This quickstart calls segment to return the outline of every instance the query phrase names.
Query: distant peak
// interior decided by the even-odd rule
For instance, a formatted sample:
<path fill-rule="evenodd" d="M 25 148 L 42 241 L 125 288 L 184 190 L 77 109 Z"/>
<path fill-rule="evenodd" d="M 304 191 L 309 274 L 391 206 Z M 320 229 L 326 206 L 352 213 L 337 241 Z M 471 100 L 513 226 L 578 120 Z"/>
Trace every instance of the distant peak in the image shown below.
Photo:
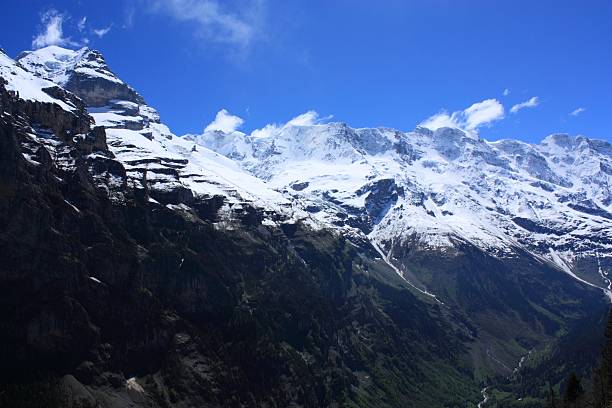
<path fill-rule="evenodd" d="M 84 47 L 77 49 L 66 48 L 55 45 L 50 45 L 45 47 L 44 47 L 33 50 L 24 51 L 18 55 L 17 60 L 18 60 L 30 55 L 36 55 L 42 58 L 55 58 L 59 57 L 70 58 L 74 58 L 84 54 L 90 51 L 88 47 Z"/>
<path fill-rule="evenodd" d="M 433 137 L 436 138 L 448 139 L 459 140 L 469 139 L 474 141 L 478 141 L 482 140 L 477 133 L 469 131 L 454 127 L 442 127 L 433 131 Z"/>
<path fill-rule="evenodd" d="M 572 146 L 575 142 L 576 138 L 568 134 L 564 133 L 559 133 L 557 134 L 552 134 L 543 139 L 542 142 L 544 144 L 555 144 L 562 147 L 568 147 Z"/>
<path fill-rule="evenodd" d="M 453 134 L 464 135 L 468 133 L 459 128 L 455 127 L 441 127 L 434 130 L 434 134 Z"/>
<path fill-rule="evenodd" d="M 433 134 L 433 131 L 430 129 L 426 127 L 422 126 L 417 126 L 414 130 L 413 132 L 417 134 L 428 136 L 430 136 L 430 138 Z"/>
<path fill-rule="evenodd" d="M 573 150 L 577 148 L 581 143 L 585 142 L 590 145 L 591 140 L 583 136 L 574 136 L 564 133 L 555 133 L 557 134 L 552 134 L 544 138 L 540 144 L 545 145 L 550 147 L 555 146 L 564 149 L 569 150 Z"/>

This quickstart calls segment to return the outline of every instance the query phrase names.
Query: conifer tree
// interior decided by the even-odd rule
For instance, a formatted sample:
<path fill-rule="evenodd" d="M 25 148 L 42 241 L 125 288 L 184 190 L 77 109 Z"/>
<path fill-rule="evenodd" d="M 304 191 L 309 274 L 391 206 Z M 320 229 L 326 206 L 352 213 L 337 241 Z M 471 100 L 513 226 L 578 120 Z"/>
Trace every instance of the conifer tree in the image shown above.
<path fill-rule="evenodd" d="M 577 376 L 575 372 L 572 372 L 568 380 L 565 393 L 564 401 L 569 402 L 573 402 L 577 400 L 583 392 L 582 386 L 580 380 Z"/>
<path fill-rule="evenodd" d="M 592 389 L 594 407 L 599 408 L 608 408 L 612 402 L 612 312 L 609 312 L 608 319 L 605 331 L 605 338 L 602 351 L 601 361 L 599 366 L 595 371 L 593 377 L 593 384 Z"/>

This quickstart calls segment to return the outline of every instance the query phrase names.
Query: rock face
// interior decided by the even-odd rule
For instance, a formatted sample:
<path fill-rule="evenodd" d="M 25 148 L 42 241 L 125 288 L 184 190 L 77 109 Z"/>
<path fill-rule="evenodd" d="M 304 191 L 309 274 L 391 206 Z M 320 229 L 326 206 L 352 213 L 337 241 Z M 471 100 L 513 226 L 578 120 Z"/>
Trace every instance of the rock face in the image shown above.
<path fill-rule="evenodd" d="M 296 220 L 302 216 L 303 211 L 292 211 L 290 201 L 268 187 L 261 181 L 245 172 L 229 159 L 205 148 L 197 148 L 193 142 L 177 137 L 162 123 L 156 110 L 145 103 L 144 99 L 112 72 L 99 52 L 85 48 L 75 51 L 53 46 L 34 51 L 21 53 L 17 63 L 44 80 L 53 81 L 81 98 L 89 114 L 88 118 L 106 130 L 105 134 L 110 150 L 125 167 L 128 184 L 134 188 L 150 191 L 151 198 L 165 204 L 193 204 L 195 196 L 208 198 L 223 197 L 224 203 L 221 213 L 230 216 L 234 213 L 243 213 L 243 203 L 249 203 L 285 218 Z"/>
<path fill-rule="evenodd" d="M 339 406 L 354 403 L 379 407 L 382 393 L 391 406 L 405 405 L 399 389 L 413 389 L 415 406 L 441 404 L 445 401 L 471 401 L 477 394 L 476 385 L 455 367 L 464 347 L 453 332 L 463 329 L 453 327 L 436 305 L 416 298 L 388 266 L 372 260 L 369 247 L 357 247 L 332 234 L 295 224 L 282 228 L 262 228 L 261 224 L 235 220 L 234 228 L 221 230 L 199 215 L 214 213 L 220 206 L 200 197 L 189 204 L 164 206 L 150 199 L 149 190 L 131 189 L 125 182 L 123 167 L 104 146 L 81 148 L 86 139 L 79 138 L 66 142 L 33 129 L 18 100 L 0 87 L 3 113 L 0 124 L 1 160 L 0 241 L 4 255 L 0 268 L 1 314 L 6 317 L 0 327 L 3 393 L 0 397 L 4 406 L 25 406 L 36 392 L 44 393 L 46 406 L 231 406 Z M 395 370 L 419 370 L 428 361 L 439 361 L 464 388 L 459 394 L 449 391 L 444 395 L 416 394 L 421 387 L 433 388 L 441 381 L 432 370 L 425 378 L 405 372 L 403 378 L 387 382 Z M 59 152 L 72 158 L 71 166 L 50 158 Z"/>
<path fill-rule="evenodd" d="M 603 316 L 607 305 L 601 291 L 558 269 L 562 245 L 587 253 L 568 271 L 606 270 L 609 260 L 604 186 L 610 146 L 586 139 L 551 137 L 539 147 L 507 142 L 492 144 L 453 129 L 406 133 L 385 129 L 352 129 L 346 125 L 286 126 L 266 139 L 219 132 L 187 138 L 174 136 L 139 95 L 113 74 L 97 51 L 48 48 L 23 54 L 17 63 L 0 53 L 0 245 L 0 362 L 0 406 L 95 407 L 277 407 L 414 407 L 475 406 L 485 377 L 506 378 L 528 350 L 537 349 L 551 376 L 531 380 L 537 398 L 539 382 L 556 381 L 563 369 L 547 360 L 550 350 L 561 354 L 587 321 Z M 475 226 L 456 222 L 480 216 L 483 235 L 473 236 Z M 529 237 L 524 245 L 506 245 L 508 237 Z M 513 209 L 522 201 L 539 217 Z M 495 172 L 489 178 L 469 172 L 485 168 Z M 579 371 L 594 361 L 586 358 L 572 365 Z M 575 228 L 593 236 L 578 241 Z M 558 202 L 571 213 L 559 215 Z"/>

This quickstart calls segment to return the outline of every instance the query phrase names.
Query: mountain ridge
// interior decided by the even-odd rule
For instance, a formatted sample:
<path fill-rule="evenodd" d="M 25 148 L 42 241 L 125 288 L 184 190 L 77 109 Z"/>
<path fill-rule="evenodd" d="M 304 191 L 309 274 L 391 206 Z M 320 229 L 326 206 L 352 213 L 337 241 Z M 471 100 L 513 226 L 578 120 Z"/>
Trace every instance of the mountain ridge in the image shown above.
<path fill-rule="evenodd" d="M 257 138 L 238 133 L 227 135 L 217 132 L 187 137 L 241 163 L 244 168 L 273 185 L 279 191 L 290 189 L 292 185 L 314 185 L 326 177 L 330 185 L 322 187 L 314 193 L 330 205 L 341 203 L 350 208 L 361 190 L 372 180 L 401 180 L 404 172 L 414 170 L 414 176 L 399 186 L 405 192 L 412 189 L 412 199 L 419 194 L 425 198 L 416 198 L 425 213 L 439 219 L 453 211 L 445 208 L 438 208 L 434 198 L 458 199 L 452 195 L 444 198 L 444 189 L 431 185 L 418 188 L 419 179 L 428 174 L 432 181 L 457 190 L 456 195 L 468 196 L 475 191 L 474 199 L 486 199 L 490 207 L 498 207 L 495 196 L 499 191 L 488 194 L 499 183 L 510 184 L 515 180 L 524 185 L 510 193 L 523 194 L 522 199 L 507 203 L 495 215 L 511 215 L 504 228 L 509 229 L 511 224 L 528 232 L 514 237 L 506 232 L 487 231 L 494 220 L 487 225 L 479 224 L 473 214 L 463 214 L 462 219 L 473 225 L 458 225 L 469 231 L 458 235 L 468 239 L 476 239 L 505 250 L 509 245 L 520 245 L 516 240 L 528 240 L 527 233 L 550 231 L 549 237 L 566 235 L 569 230 L 585 228 L 583 214 L 595 215 L 595 220 L 604 219 L 605 230 L 592 226 L 606 242 L 603 246 L 593 245 L 590 253 L 609 253 L 610 221 L 610 143 L 579 137 L 572 138 L 564 135 L 550 135 L 537 145 L 508 140 L 489 142 L 471 137 L 458 129 L 442 128 L 433 132 L 423 128 L 409 133 L 385 129 L 352 129 L 342 123 L 308 127 L 285 127 L 278 131 L 276 139 Z M 577 211 L 572 225 L 547 227 L 546 223 L 563 224 L 546 213 L 546 206 L 557 206 L 551 212 Z M 335 132 L 352 132 L 354 136 L 343 150 L 333 151 L 335 142 L 342 143 L 344 135 L 333 138 Z M 541 250 L 538 253 L 568 271 L 566 260 Z M 425 225 L 417 233 L 425 234 L 427 228 L 444 228 L 449 225 L 424 218 Z M 312 146 L 333 146 L 312 158 L 313 150 L 308 149 Z M 478 195 L 479 186 L 469 181 L 472 177 L 483 180 L 485 191 Z M 538 241 L 529 243 L 532 250 L 542 244 L 542 236 Z M 351 190 L 352 195 L 337 193 L 343 187 Z M 481 230 L 489 232 L 489 238 L 472 228 L 476 225 Z M 492 172 L 478 171 L 480 165 L 489 166 Z M 332 179 L 342 174 L 342 183 L 334 183 Z M 464 172 L 463 178 L 452 183 L 452 178 Z M 561 163 L 552 171 L 550 164 L 553 160 Z M 449 178 L 443 181 L 435 179 L 436 173 Z M 568 157 L 575 153 L 574 161 L 567 166 Z M 378 138 L 366 140 L 373 133 L 378 133 Z M 562 147 L 554 141 L 560 139 L 566 143 Z M 329 135 L 303 135 L 310 132 Z M 389 152 L 397 157 L 383 158 Z M 466 184 L 470 188 L 461 190 L 461 184 Z M 365 173 L 360 177 L 351 177 L 360 172 Z M 420 169 L 415 170 L 419 160 L 422 164 Z M 581 164 L 577 172 L 574 163 Z M 309 188 L 304 186 L 297 195 Z M 319 172 L 311 178 L 307 174 Z M 323 138 L 314 142 L 314 136 Z M 499 180 L 486 180 L 498 176 Z M 534 201 L 540 208 L 534 209 Z M 573 150 L 565 149 L 568 144 Z M 542 191 L 528 191 L 535 188 Z M 364 208 L 363 202 L 357 205 Z M 577 240 L 568 245 L 575 245 Z"/>
<path fill-rule="evenodd" d="M 269 401 L 272 397 L 256 393 L 249 387 L 267 385 L 250 366 L 236 363 L 234 353 L 199 330 L 210 325 L 227 334 L 226 341 L 261 340 L 253 330 L 259 326 L 273 342 L 259 351 L 284 356 L 285 360 L 258 360 L 276 374 L 274 364 L 302 372 L 302 359 L 314 373 L 312 389 L 293 388 L 296 376 L 286 382 L 275 375 L 275 394 L 284 385 L 300 391 L 288 400 L 274 394 L 275 400 L 310 406 L 333 406 L 341 399 L 377 407 L 385 394 L 389 406 L 406 406 L 406 389 L 419 401 L 441 406 L 456 402 L 467 407 L 478 396 L 477 387 L 511 376 L 514 367 L 534 352 L 542 358 L 587 316 L 597 318 L 608 303 L 600 293 L 609 289 L 611 230 L 609 218 L 609 143 L 551 135 L 544 149 L 516 141 L 487 142 L 459 129 L 400 131 L 385 128 L 355 129 L 341 123 L 308 125 L 301 121 L 268 127 L 257 136 L 215 131 L 188 137 L 175 136 L 152 107 L 104 64 L 96 71 L 54 71 L 55 84 L 24 69 L 41 70 L 49 50 L 23 54 L 19 62 L 0 59 L 0 72 L 16 93 L 22 80 L 36 88 L 32 98 L 33 107 L 21 113 L 18 95 L 9 94 L 6 105 L 16 112 L 3 116 L 3 131 L 12 138 L 10 163 L 22 173 L 28 201 L 39 199 L 65 219 L 96 218 L 94 230 L 65 221 L 53 226 L 67 236 L 76 233 L 75 254 L 64 248 L 67 258 L 82 262 L 86 275 L 69 278 L 114 289 L 127 286 L 129 296 L 155 308 L 138 310 L 133 323 L 158 319 L 156 310 L 163 310 L 163 323 L 177 314 L 180 327 L 189 327 L 189 341 L 173 323 L 160 329 L 162 344 L 139 338 L 144 346 L 131 355 L 124 336 L 134 335 L 128 326 L 115 330 L 94 308 L 100 305 L 66 289 L 99 329 L 86 330 L 88 337 L 100 330 L 131 358 L 125 365 L 128 380 L 107 372 L 67 371 L 94 392 L 100 384 L 88 382 L 91 374 L 99 382 L 108 377 L 120 389 L 129 380 L 146 389 L 147 399 L 155 395 L 149 381 L 160 385 L 162 392 L 187 391 L 186 401 L 205 401 L 207 397 L 195 390 L 192 351 L 210 341 L 222 356 L 213 377 L 227 386 L 226 364 L 238 364 L 241 377 L 241 401 Z M 159 380 L 173 367 L 150 367 L 139 360 L 152 345 L 167 353 L 167 332 L 175 336 L 170 359 L 175 368 L 187 369 L 185 384 Z M 56 103 L 60 110 L 56 118 L 79 117 L 70 127 L 56 129 L 52 116 L 39 114 Z M 419 394 L 417 383 L 442 386 L 441 377 L 449 381 L 441 396 Z M 305 331 L 281 313 L 288 308 L 309 322 Z M 12 251 L 22 238 L 8 231 L 4 240 Z M 23 211 L 17 206 L 7 206 L 2 214 L 7 221 Z M 40 279 L 24 266 L 22 281 Z M 35 322 L 46 322 L 47 306 L 35 304 L 43 310 Z M 129 302 L 122 304 L 118 317 L 129 316 Z M 112 303 L 114 291 L 94 299 Z M 114 374 L 120 366 L 104 363 L 103 368 Z M 92 52 L 94 63 L 105 61 L 100 53 Z M 297 299 L 313 308 L 304 314 Z M 91 342 L 101 356 L 105 346 Z M 231 318 L 228 323 L 216 318 L 215 313 Z M 575 366 L 584 370 L 590 362 L 578 362 Z M 36 177 L 54 181 L 48 187 Z M 22 333 L 19 322 L 9 329 Z M 49 244 L 24 235 L 46 248 Z M 107 248 L 121 248 L 120 257 Z M 317 327 L 316 320 L 326 321 L 325 328 Z M 320 311 L 323 303 L 333 318 Z M 46 270 L 42 283 L 54 273 Z M 7 269 L 0 277 L 16 275 Z M 6 280 L 0 287 L 10 293 Z"/>
<path fill-rule="evenodd" d="M 546 260 L 578 280 L 601 288 L 610 296 L 606 272 L 612 264 L 612 213 L 612 160 L 610 143 L 577 136 L 550 135 L 537 145 L 511 140 L 488 142 L 472 132 L 451 128 L 429 129 L 420 127 L 408 133 L 386 128 L 352 128 L 345 123 L 308 124 L 296 119 L 284 125 L 273 125 L 249 135 L 239 132 L 210 131 L 198 136 L 177 137 L 162 123 L 156 110 L 112 72 L 99 52 L 85 48 L 75 51 L 52 46 L 21 54 L 17 63 L 44 79 L 55 79 L 57 84 L 84 96 L 89 113 L 97 124 L 106 127 L 110 148 L 126 165 L 132 183 L 153 186 L 159 197 L 169 194 L 185 198 L 196 194 L 248 197 L 247 201 L 258 201 L 271 212 L 285 214 L 284 218 L 333 229 L 369 240 L 392 260 L 396 245 L 420 245 L 451 248 L 455 239 L 471 242 L 499 256 L 512 256 L 515 247 L 521 247 Z M 413 275 L 411 285 L 426 291 L 428 283 Z M 214 180 L 202 176 L 216 168 Z M 228 184 L 219 191 L 219 180 L 225 178 Z M 392 265 L 403 276 L 404 265 Z M 154 162 L 150 162 L 150 155 L 158 155 Z M 232 162 L 222 162 L 225 155 Z"/>
<path fill-rule="evenodd" d="M 452 247 L 455 239 L 466 240 L 497 255 L 512 256 L 514 246 L 524 248 L 579 280 L 601 288 L 610 296 L 606 272 L 612 265 L 612 177 L 612 148 L 608 142 L 559 134 L 546 136 L 538 145 L 509 139 L 489 142 L 472 132 L 451 128 L 430 129 L 419 127 L 410 133 L 386 128 L 352 128 L 345 123 L 303 124 L 304 120 L 293 120 L 284 125 L 272 125 L 250 135 L 239 132 L 208 131 L 201 135 L 176 136 L 160 121 L 159 114 L 111 71 L 100 52 L 86 48 L 75 51 L 51 46 L 21 54 L 17 63 L 44 79 L 55 79 L 57 84 L 84 96 L 89 112 L 97 124 L 105 127 L 111 148 L 128 166 L 128 175 L 134 183 L 143 183 L 143 177 L 163 195 L 171 191 L 184 197 L 195 194 L 241 196 L 238 200 L 257 201 L 272 212 L 285 214 L 285 218 L 333 229 L 370 240 L 391 258 L 398 241 L 436 247 Z M 415 286 L 426 290 L 427 283 L 413 276 Z M 214 181 L 200 175 L 216 168 Z M 218 180 L 225 178 L 228 184 L 219 191 Z M 160 156 L 155 163 L 147 163 L 151 154 Z M 394 265 L 400 273 L 405 266 Z M 222 162 L 223 155 L 232 162 Z"/>

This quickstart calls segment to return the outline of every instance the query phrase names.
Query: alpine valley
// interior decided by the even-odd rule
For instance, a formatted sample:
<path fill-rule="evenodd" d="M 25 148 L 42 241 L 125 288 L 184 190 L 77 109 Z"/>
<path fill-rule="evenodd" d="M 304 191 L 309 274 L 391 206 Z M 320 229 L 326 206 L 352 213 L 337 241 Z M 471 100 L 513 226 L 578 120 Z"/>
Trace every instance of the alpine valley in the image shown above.
<path fill-rule="evenodd" d="M 78 50 L 49 46 L 11 58 L 0 51 L 0 362 L 0 405 L 8 407 L 507 407 L 544 407 L 550 389 L 563 390 L 572 371 L 587 379 L 598 362 L 610 300 L 612 259 L 612 147 L 608 142 L 556 133 L 533 145 L 514 140 L 486 141 L 475 133 L 454 128 L 417 128 L 409 133 L 388 128 L 357 129 L 343 123 L 322 123 L 311 111 L 284 124 L 271 125 L 250 134 L 216 131 L 177 136 L 161 121 L 158 112 L 111 70 L 100 52 L 85 48 Z"/>

